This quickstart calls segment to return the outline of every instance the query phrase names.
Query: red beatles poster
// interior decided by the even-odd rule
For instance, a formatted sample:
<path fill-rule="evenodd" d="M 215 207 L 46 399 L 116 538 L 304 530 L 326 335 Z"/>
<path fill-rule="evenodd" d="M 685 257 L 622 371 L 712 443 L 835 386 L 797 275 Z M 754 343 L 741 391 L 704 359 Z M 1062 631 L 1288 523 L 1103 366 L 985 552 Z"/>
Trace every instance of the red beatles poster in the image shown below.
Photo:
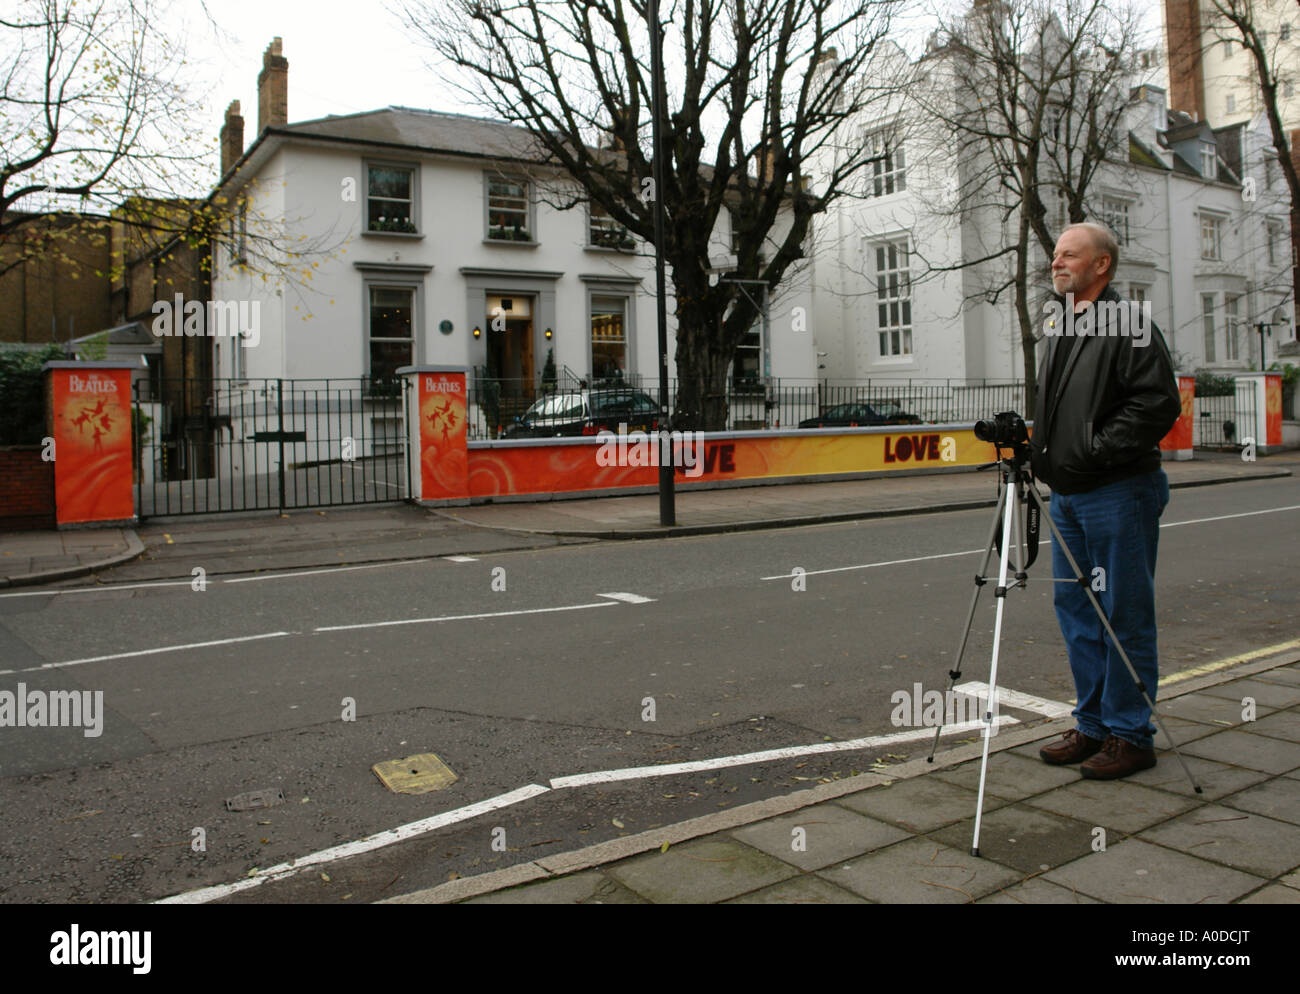
<path fill-rule="evenodd" d="M 52 379 L 52 427 L 55 444 L 55 492 L 58 524 L 123 521 L 135 516 L 132 482 L 132 445 L 130 389 L 131 371 L 127 368 L 75 368 L 78 364 L 53 364 L 48 373 Z"/>
<path fill-rule="evenodd" d="M 421 500 L 463 499 L 467 497 L 467 423 L 466 378 L 464 372 L 420 372 L 418 398 L 420 450 Z"/>

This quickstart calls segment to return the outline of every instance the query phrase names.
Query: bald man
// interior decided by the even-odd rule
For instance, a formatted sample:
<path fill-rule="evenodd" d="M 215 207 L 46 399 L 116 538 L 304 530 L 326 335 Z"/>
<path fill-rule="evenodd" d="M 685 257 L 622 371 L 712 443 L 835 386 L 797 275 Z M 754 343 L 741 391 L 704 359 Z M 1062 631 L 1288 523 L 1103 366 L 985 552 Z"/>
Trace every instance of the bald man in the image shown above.
<path fill-rule="evenodd" d="M 1112 232 L 1098 224 L 1070 225 L 1057 240 L 1051 271 L 1055 295 L 1045 309 L 1048 315 L 1031 447 L 1034 472 L 1052 488 L 1050 515 L 1101 604 L 1150 697 L 1155 701 L 1158 681 L 1154 585 L 1159 519 L 1169 499 L 1168 480 L 1161 466 L 1159 444 L 1182 412 L 1171 359 L 1162 335 L 1138 305 L 1122 301 L 1110 286 L 1118 261 L 1119 249 Z M 1077 695 L 1076 728 L 1039 752 L 1043 761 L 1055 765 L 1080 763 L 1083 777 L 1102 780 L 1121 778 L 1156 765 L 1150 710 L 1078 583 L 1056 582 L 1053 603 L 1066 646 Z M 1053 573 L 1056 578 L 1073 577 L 1069 563 L 1053 535 Z"/>

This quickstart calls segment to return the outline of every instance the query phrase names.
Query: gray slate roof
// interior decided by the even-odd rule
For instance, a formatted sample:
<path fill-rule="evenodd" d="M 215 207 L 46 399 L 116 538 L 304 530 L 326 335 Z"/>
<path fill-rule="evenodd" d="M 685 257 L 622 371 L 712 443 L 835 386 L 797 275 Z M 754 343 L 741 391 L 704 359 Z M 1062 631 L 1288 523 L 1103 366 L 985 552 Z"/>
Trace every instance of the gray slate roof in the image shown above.
<path fill-rule="evenodd" d="M 546 157 L 535 139 L 523 128 L 492 119 L 394 106 L 356 114 L 327 117 L 299 123 L 273 127 L 271 131 L 287 135 L 307 136 L 367 144 L 399 146 L 406 148 L 487 158 L 504 158 L 539 161 Z"/>

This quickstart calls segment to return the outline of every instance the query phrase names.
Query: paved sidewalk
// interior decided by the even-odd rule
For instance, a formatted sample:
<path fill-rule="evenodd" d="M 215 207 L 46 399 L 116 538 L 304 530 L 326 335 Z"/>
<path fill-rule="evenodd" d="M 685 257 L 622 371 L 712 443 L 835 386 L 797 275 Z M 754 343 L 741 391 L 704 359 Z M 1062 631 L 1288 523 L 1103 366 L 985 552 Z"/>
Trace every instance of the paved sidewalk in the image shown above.
<path fill-rule="evenodd" d="M 863 480 L 684 491 L 676 492 L 676 527 L 660 526 L 658 493 L 632 496 L 494 503 L 444 509 L 440 513 L 459 521 L 492 528 L 545 534 L 599 538 L 643 538 L 789 526 L 903 514 L 990 507 L 996 503 L 997 477 L 993 470 L 886 477 Z M 1300 463 L 1300 452 L 1285 452 L 1248 463 L 1233 454 L 1201 454 L 1195 460 L 1163 464 L 1172 489 L 1292 475 Z"/>
<path fill-rule="evenodd" d="M 1291 655 L 1247 662 L 1230 672 L 1175 682 L 1176 693 L 1157 705 L 1204 793 L 1195 795 L 1173 753 L 1161 748 L 1157 767 L 1117 782 L 1082 780 L 1077 767 L 1049 767 L 1037 758 L 1038 748 L 1073 724 L 1070 719 L 997 733 L 990 758 L 978 858 L 970 854 L 981 748 L 978 744 L 941 752 L 932 766 L 920 760 L 743 807 L 390 899 L 387 903 L 1031 903 L 1300 903 L 1300 656 Z M 1243 697 L 1255 701 L 1255 721 L 1243 721 Z"/>
<path fill-rule="evenodd" d="M 43 583 L 96 573 L 113 567 L 114 582 L 188 577 L 197 562 L 210 574 L 349 565 L 433 556 L 470 555 L 606 538 L 630 539 L 778 527 L 874 517 L 987 507 L 995 504 L 997 481 L 994 473 L 969 471 L 832 482 L 685 491 L 676 493 L 677 527 L 661 528 L 657 494 L 489 504 L 431 510 L 404 504 L 233 514 L 205 515 L 147 521 L 137 529 L 54 530 L 0 533 L 0 588 Z M 1300 452 L 1284 452 L 1248 464 L 1233 454 L 1202 454 L 1195 460 L 1165 464 L 1173 489 L 1290 476 L 1300 465 Z"/>
<path fill-rule="evenodd" d="M 83 575 L 128 561 L 142 554 L 145 548 L 134 529 L 109 528 L 62 531 L 49 530 L 0 533 L 0 588 L 23 584 L 43 583 Z"/>

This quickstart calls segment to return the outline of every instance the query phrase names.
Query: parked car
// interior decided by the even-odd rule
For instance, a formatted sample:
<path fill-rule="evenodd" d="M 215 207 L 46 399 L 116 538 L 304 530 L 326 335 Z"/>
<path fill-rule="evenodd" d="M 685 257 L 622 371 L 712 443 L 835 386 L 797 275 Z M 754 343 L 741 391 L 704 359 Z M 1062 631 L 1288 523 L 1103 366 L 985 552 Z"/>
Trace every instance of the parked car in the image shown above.
<path fill-rule="evenodd" d="M 918 416 L 904 412 L 897 404 L 887 401 L 874 402 L 855 402 L 841 404 L 828 409 L 818 416 L 800 421 L 798 428 L 848 427 L 917 424 L 923 423 Z"/>
<path fill-rule="evenodd" d="M 657 430 L 659 409 L 655 400 L 646 393 L 629 389 L 607 389 L 563 392 L 542 397 L 537 401 L 504 432 L 505 437 L 510 438 L 596 435 L 602 431 L 618 432 L 623 424 L 628 432 Z"/>

